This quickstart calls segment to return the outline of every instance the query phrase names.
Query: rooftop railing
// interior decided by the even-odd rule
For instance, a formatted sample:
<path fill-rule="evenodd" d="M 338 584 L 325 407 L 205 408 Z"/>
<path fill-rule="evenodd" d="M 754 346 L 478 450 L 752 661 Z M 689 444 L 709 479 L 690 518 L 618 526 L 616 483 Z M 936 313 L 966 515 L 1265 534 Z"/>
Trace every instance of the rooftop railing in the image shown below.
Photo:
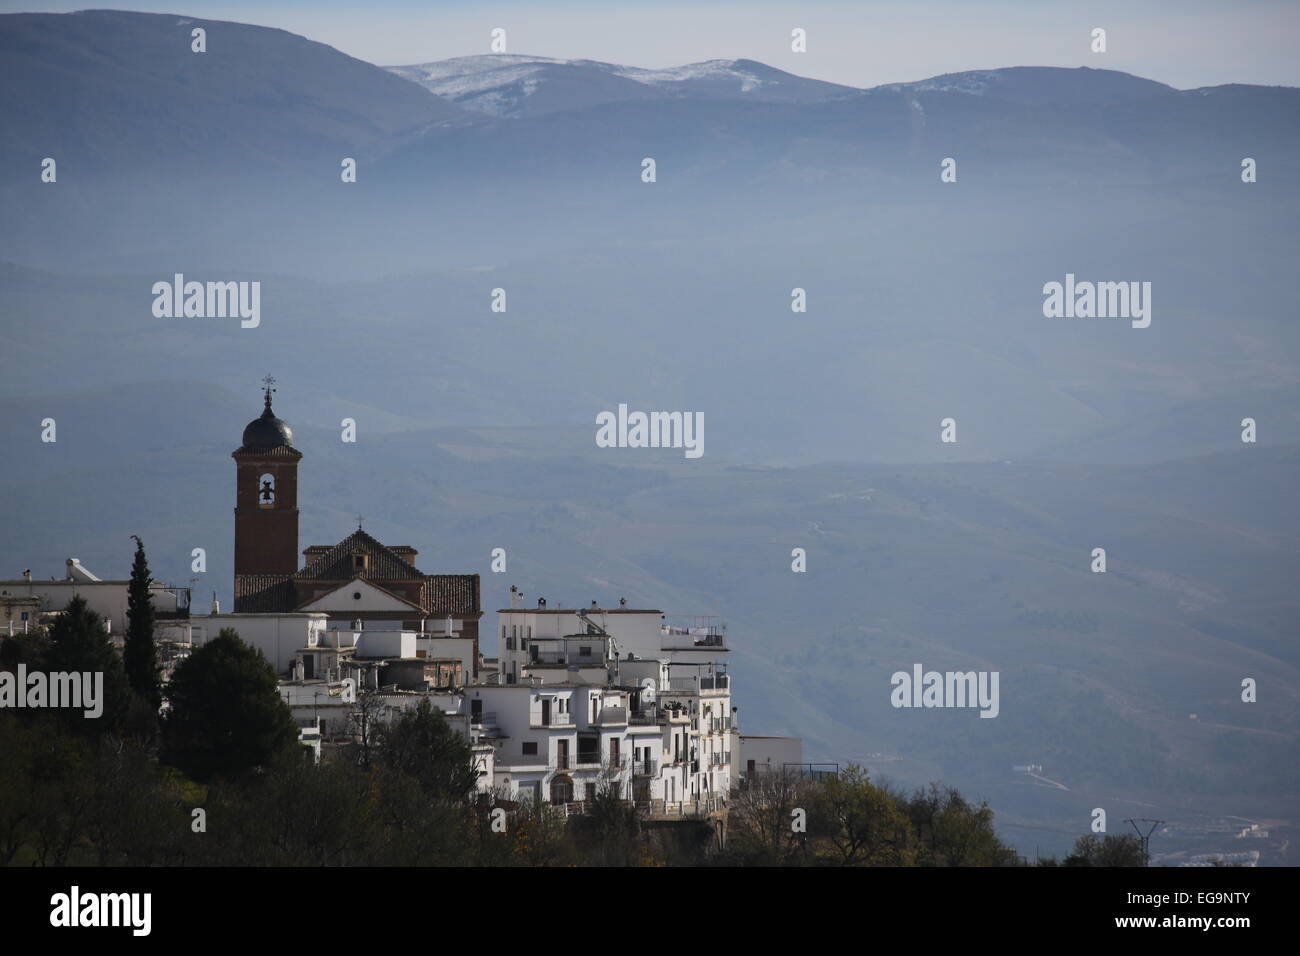
<path fill-rule="evenodd" d="M 684 644 L 688 642 L 693 646 L 702 647 L 726 647 L 726 623 L 722 618 L 715 616 L 665 615 L 661 624 L 661 634 L 665 637 Z"/>

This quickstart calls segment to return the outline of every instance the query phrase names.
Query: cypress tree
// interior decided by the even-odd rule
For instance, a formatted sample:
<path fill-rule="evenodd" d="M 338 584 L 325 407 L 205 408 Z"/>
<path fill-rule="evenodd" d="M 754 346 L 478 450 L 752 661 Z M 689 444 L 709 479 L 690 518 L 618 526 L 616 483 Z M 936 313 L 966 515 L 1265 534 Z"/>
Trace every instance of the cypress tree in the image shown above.
<path fill-rule="evenodd" d="M 123 655 L 125 669 L 132 689 L 136 695 L 156 712 L 160 706 L 162 698 L 154 637 L 155 614 L 150 595 L 151 579 L 142 541 L 138 536 L 132 536 L 137 543 L 128 590 L 127 630 Z"/>

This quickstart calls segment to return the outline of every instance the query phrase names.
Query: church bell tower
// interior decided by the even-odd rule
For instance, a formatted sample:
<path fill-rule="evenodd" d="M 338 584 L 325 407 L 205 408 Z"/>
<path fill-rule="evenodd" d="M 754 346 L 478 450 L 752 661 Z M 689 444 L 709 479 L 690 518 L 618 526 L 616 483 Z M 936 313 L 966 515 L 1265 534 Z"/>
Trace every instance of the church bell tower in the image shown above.
<path fill-rule="evenodd" d="M 231 454 L 236 463 L 236 492 L 234 572 L 237 583 L 241 575 L 292 575 L 298 570 L 298 537 L 297 470 L 302 454 L 292 446 L 292 429 L 272 411 L 273 380 L 269 375 L 264 381 L 265 406 L 262 415 L 248 424 L 243 433 L 242 446 Z M 240 609 L 237 586 L 235 612 Z"/>

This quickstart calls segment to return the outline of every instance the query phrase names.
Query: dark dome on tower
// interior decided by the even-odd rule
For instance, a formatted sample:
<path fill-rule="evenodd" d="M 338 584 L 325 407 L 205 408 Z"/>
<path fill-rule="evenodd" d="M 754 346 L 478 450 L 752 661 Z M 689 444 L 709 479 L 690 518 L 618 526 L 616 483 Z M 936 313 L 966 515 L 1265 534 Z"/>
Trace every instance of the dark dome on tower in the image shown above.
<path fill-rule="evenodd" d="M 282 420 L 275 416 L 271 406 L 270 390 L 268 387 L 265 398 L 265 407 L 261 416 L 248 424 L 244 430 L 242 438 L 243 450 L 262 450 L 280 447 L 292 447 L 293 434 L 291 428 Z"/>

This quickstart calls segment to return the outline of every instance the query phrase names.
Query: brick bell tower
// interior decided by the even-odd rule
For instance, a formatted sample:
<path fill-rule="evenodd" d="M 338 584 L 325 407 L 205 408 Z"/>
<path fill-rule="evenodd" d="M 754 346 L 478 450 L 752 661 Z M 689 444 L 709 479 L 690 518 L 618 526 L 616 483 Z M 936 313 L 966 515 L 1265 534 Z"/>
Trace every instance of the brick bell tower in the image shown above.
<path fill-rule="evenodd" d="M 273 377 L 264 378 L 265 407 L 261 416 L 248 424 L 243 433 L 242 446 L 231 454 L 236 463 L 236 492 L 234 572 L 237 583 L 241 575 L 293 575 L 298 569 L 298 539 L 297 470 L 302 454 L 292 446 L 292 429 L 272 411 Z M 240 611 L 239 590 L 237 586 L 234 611 Z"/>

